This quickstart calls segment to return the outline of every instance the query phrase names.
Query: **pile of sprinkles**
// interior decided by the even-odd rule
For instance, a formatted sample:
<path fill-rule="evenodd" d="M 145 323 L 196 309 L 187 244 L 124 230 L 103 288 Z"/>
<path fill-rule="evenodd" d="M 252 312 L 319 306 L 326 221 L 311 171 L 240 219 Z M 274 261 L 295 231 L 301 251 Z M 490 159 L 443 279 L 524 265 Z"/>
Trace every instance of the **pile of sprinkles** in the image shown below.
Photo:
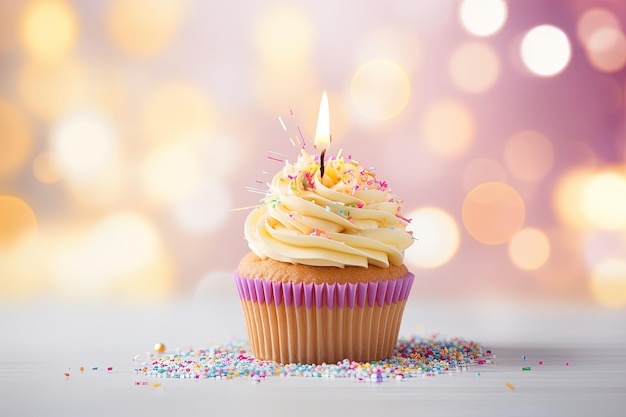
<path fill-rule="evenodd" d="M 400 380 L 407 378 L 425 377 L 454 372 L 467 371 L 468 367 L 475 364 L 495 363 L 495 357 L 490 350 L 485 350 L 477 343 L 456 338 L 440 338 L 436 335 L 426 338 L 416 336 L 400 339 L 391 358 L 373 362 L 357 362 L 346 359 L 332 364 L 283 364 L 271 361 L 256 360 L 249 352 L 249 344 L 245 341 L 236 341 L 199 350 L 190 349 L 173 353 L 152 354 L 150 359 L 135 366 L 135 372 L 148 377 L 186 379 L 210 379 L 229 380 L 235 378 L 248 378 L 253 382 L 257 383 L 269 377 L 296 377 L 345 379 L 356 382 L 382 382 L 389 379 Z"/>

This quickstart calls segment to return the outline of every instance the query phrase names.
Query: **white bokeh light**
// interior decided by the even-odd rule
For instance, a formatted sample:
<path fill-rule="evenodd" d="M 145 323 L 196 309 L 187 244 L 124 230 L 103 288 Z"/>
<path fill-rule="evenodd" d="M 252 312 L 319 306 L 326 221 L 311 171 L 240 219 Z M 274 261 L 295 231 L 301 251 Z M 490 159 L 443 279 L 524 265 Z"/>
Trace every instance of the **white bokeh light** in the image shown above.
<path fill-rule="evenodd" d="M 405 258 L 408 263 L 420 268 L 434 268 L 442 265 L 448 262 L 454 255 L 459 247 L 460 237 L 459 229 L 456 222 L 449 213 L 439 208 L 433 207 L 425 207 L 413 211 L 407 216 L 412 220 L 407 229 L 413 232 L 413 235 L 416 240 L 414 244 L 407 249 Z"/>
<path fill-rule="evenodd" d="M 112 166 L 118 150 L 118 135 L 111 122 L 102 115 L 93 111 L 81 111 L 70 115 L 60 121 L 52 131 L 51 140 L 52 149 L 57 167 L 62 173 L 64 177 L 73 182 L 86 182 L 96 179 L 104 174 Z"/>
<path fill-rule="evenodd" d="M 567 35 L 560 29 L 551 25 L 541 25 L 535 27 L 526 33 L 522 41 L 520 51 L 523 63 L 533 74 L 544 77 L 551 77 L 556 75 L 563 71 L 571 60 L 571 46 Z"/>
<path fill-rule="evenodd" d="M 459 17 L 464 28 L 472 34 L 479 36 L 489 36 L 498 32 L 503 26 L 506 20 L 508 11 L 506 3 L 502 0 L 464 0 L 461 4 L 459 11 Z"/>

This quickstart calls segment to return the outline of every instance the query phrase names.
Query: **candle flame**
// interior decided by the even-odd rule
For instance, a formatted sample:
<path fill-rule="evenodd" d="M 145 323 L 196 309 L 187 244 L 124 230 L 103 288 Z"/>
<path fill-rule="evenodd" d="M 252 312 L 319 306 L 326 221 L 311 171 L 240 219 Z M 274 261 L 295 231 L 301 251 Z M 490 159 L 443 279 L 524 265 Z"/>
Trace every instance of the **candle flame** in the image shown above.
<path fill-rule="evenodd" d="M 324 91 L 321 99 L 318 117 L 315 137 L 314 144 L 315 149 L 319 149 L 323 151 L 328 149 L 331 141 L 330 128 L 329 111 L 328 100 L 326 91 Z"/>

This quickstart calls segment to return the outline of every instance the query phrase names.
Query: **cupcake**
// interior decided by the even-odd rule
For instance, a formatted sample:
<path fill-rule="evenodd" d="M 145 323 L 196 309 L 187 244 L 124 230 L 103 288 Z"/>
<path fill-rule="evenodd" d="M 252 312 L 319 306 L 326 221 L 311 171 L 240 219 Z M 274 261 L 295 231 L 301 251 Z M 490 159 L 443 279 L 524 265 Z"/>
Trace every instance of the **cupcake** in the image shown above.
<path fill-rule="evenodd" d="M 345 159 L 339 154 L 324 163 L 322 158 L 313 157 L 302 150 L 295 163 L 286 162 L 282 170 L 275 175 L 265 197 L 246 217 L 244 231 L 250 252 L 243 257 L 234 273 L 252 353 L 258 359 L 289 363 L 333 363 L 346 359 L 362 362 L 384 359 L 392 355 L 397 339 L 403 312 L 414 278 L 403 263 L 404 252 L 413 242 L 413 236 L 405 230 L 409 221 L 400 214 L 401 202 L 384 181 L 378 180 L 374 171 L 363 167 L 350 157 Z"/>

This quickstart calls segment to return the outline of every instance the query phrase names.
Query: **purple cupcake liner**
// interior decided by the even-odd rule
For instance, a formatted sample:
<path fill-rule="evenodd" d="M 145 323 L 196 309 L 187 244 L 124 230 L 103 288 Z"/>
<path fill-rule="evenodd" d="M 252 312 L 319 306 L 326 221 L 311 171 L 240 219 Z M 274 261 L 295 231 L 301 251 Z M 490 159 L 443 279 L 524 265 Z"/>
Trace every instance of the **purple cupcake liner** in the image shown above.
<path fill-rule="evenodd" d="M 313 306 L 320 308 L 325 306 L 331 309 L 335 307 L 340 308 L 347 307 L 351 309 L 357 306 L 361 309 L 366 305 L 372 308 L 375 304 L 379 307 L 407 300 L 414 278 L 414 274 L 410 273 L 401 278 L 394 280 L 360 283 L 347 283 L 343 284 L 335 283 L 310 284 L 283 282 L 275 282 L 243 277 L 234 272 L 233 274 L 238 292 L 241 299 L 269 305 L 274 304 L 279 307 L 283 302 L 287 308 L 294 304 L 298 307 L 305 305 L 308 310 Z"/>

